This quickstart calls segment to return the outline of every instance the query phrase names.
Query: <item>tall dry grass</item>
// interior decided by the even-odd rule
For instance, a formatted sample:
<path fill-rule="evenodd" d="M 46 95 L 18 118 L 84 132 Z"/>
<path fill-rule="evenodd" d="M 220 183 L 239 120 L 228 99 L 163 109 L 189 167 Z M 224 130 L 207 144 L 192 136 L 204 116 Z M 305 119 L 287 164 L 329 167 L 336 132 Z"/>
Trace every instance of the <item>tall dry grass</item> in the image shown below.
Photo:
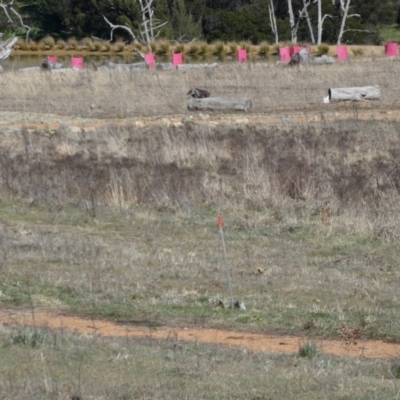
<path fill-rule="evenodd" d="M 396 321 L 400 315 L 397 298 L 399 277 L 397 265 L 399 236 L 398 124 L 390 120 L 390 107 L 396 107 L 398 62 L 376 61 L 294 69 L 262 64 L 228 65 L 216 70 L 119 72 L 103 70 L 52 74 L 0 74 L 7 109 L 20 112 L 19 119 L 29 124 L 29 112 L 56 112 L 64 115 L 129 117 L 148 115 L 147 119 L 111 123 L 98 129 L 22 129 L 8 127 L 1 130 L 0 161 L 2 274 L 7 278 L 0 286 L 4 303 L 71 308 L 80 313 L 116 317 L 135 315 L 173 318 L 230 327 L 243 323 L 246 328 L 334 336 L 342 323 L 366 327 L 366 336 L 398 339 Z M 186 109 L 186 90 L 192 86 L 205 86 L 215 95 L 252 97 L 256 105 L 250 122 L 245 115 L 192 116 Z M 358 109 L 368 110 L 369 105 L 342 107 L 321 104 L 328 79 L 332 86 L 381 84 L 383 98 L 370 115 L 387 115 L 387 120 L 359 119 Z M 217 214 L 226 215 L 227 237 L 235 296 L 244 300 L 249 313 L 243 316 L 217 311 L 218 299 L 224 299 L 225 287 L 219 267 L 222 260 L 215 220 Z M 329 200 L 332 224 L 321 223 L 320 208 Z M 350 119 L 339 114 L 350 111 Z M 173 113 L 175 118 L 162 118 Z"/>
<path fill-rule="evenodd" d="M 322 100 L 327 94 L 328 87 L 344 87 L 374 85 L 379 85 L 383 93 L 379 106 L 396 106 L 398 102 L 399 83 L 397 77 L 400 68 L 399 63 L 387 60 L 343 63 L 332 65 L 308 66 L 293 68 L 265 63 L 250 62 L 240 65 L 233 63 L 221 64 L 217 69 L 199 69 L 191 71 L 164 71 L 152 70 L 138 71 L 92 70 L 90 65 L 81 73 L 71 71 L 56 74 L 12 72 L 0 75 L 3 96 L 8 100 L 2 104 L 2 110 L 53 113 L 64 115 L 87 117 L 104 117 L 121 118 L 137 116 L 160 116 L 168 114 L 189 114 L 186 108 L 186 93 L 190 87 L 206 87 L 213 96 L 240 97 L 252 98 L 254 105 L 253 113 L 293 110 L 303 111 L 306 119 L 308 112 L 318 111 L 325 112 L 333 111 L 334 105 L 326 106 L 322 105 Z M 369 107 L 366 103 L 357 107 Z M 95 112 L 90 106 L 96 104 Z M 285 121 L 291 122 L 291 115 Z"/>

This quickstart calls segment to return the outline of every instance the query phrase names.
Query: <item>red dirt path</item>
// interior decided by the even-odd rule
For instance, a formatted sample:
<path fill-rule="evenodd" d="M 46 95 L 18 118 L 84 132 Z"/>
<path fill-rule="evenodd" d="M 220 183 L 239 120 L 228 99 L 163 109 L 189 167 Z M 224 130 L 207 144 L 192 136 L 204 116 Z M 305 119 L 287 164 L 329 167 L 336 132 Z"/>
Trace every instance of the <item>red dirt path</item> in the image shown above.
<path fill-rule="evenodd" d="M 38 328 L 55 329 L 63 329 L 75 333 L 97 335 L 109 337 L 140 337 L 161 340 L 168 340 L 168 339 L 221 345 L 246 349 L 257 352 L 275 353 L 284 354 L 298 353 L 300 347 L 310 339 L 305 337 L 285 336 L 274 336 L 213 329 L 201 329 L 163 326 L 156 328 L 141 327 L 101 320 L 88 319 L 49 312 L 35 311 L 34 316 L 34 321 L 31 313 L 27 311 L 13 310 L 0 310 L 0 323 L 15 326 L 34 326 Z M 400 357 L 400 344 L 395 344 L 369 340 L 361 340 L 351 344 L 346 344 L 338 340 L 332 340 L 312 339 L 323 354 L 352 357 L 381 358 L 391 358 Z"/>

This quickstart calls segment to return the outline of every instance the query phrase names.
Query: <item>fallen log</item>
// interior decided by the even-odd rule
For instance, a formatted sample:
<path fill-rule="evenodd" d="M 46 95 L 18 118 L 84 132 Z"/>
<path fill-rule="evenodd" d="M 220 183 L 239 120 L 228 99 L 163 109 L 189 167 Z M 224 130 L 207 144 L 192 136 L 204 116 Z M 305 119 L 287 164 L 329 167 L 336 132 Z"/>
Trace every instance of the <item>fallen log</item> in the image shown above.
<path fill-rule="evenodd" d="M 327 55 L 323 55 L 320 57 L 314 57 L 310 59 L 310 63 L 313 64 L 331 64 L 335 63 L 335 61 L 334 57 L 326 56 Z"/>
<path fill-rule="evenodd" d="M 156 69 L 159 70 L 172 70 L 174 67 L 172 63 L 156 63 Z"/>
<path fill-rule="evenodd" d="M 210 64 L 183 64 L 177 65 L 177 69 L 179 70 L 190 69 L 209 68 L 214 68 L 218 67 L 218 63 L 214 63 Z"/>
<path fill-rule="evenodd" d="M 120 71 L 127 70 L 142 70 L 147 69 L 147 64 L 146 62 L 142 62 L 127 64 L 120 64 L 111 62 L 107 62 L 102 65 L 96 67 L 99 69 L 105 69 L 122 70 Z"/>
<path fill-rule="evenodd" d="M 33 67 L 27 67 L 18 69 L 19 72 L 25 72 L 40 71 L 41 69 L 41 67 L 37 66 Z"/>
<path fill-rule="evenodd" d="M 251 109 L 253 105 L 251 99 L 245 98 L 232 98 L 212 97 L 207 98 L 203 98 L 199 99 L 194 98 L 188 99 L 187 106 L 189 110 L 228 111 L 244 111 L 246 112 Z"/>
<path fill-rule="evenodd" d="M 47 60 L 48 59 L 44 59 L 43 61 L 42 59 L 42 63 L 41 65 L 43 69 L 63 69 L 64 67 L 64 65 L 60 63 L 56 62 L 52 62 Z"/>
<path fill-rule="evenodd" d="M 379 86 L 367 86 L 365 87 L 359 87 L 337 88 L 329 88 L 328 91 L 329 101 L 350 101 L 373 100 L 379 100 L 381 94 Z"/>

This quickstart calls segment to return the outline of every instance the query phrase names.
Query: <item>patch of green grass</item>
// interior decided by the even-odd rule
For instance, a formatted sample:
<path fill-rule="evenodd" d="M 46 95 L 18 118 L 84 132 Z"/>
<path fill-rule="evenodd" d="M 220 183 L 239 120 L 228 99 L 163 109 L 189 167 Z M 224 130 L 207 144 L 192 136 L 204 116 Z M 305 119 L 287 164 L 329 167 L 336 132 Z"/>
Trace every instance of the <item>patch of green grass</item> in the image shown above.
<path fill-rule="evenodd" d="M 311 359 L 315 357 L 319 354 L 319 350 L 316 344 L 310 341 L 300 347 L 299 352 L 299 356 Z"/>

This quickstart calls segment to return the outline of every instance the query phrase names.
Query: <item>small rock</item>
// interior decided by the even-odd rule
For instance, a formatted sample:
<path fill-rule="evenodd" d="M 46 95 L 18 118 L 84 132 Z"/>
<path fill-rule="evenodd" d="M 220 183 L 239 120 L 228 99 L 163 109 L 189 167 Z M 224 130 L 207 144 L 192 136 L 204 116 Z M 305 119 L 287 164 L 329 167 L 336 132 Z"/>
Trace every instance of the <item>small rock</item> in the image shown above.
<path fill-rule="evenodd" d="M 207 114 L 205 114 L 199 113 L 199 118 L 202 120 L 207 120 L 211 117 Z"/>

